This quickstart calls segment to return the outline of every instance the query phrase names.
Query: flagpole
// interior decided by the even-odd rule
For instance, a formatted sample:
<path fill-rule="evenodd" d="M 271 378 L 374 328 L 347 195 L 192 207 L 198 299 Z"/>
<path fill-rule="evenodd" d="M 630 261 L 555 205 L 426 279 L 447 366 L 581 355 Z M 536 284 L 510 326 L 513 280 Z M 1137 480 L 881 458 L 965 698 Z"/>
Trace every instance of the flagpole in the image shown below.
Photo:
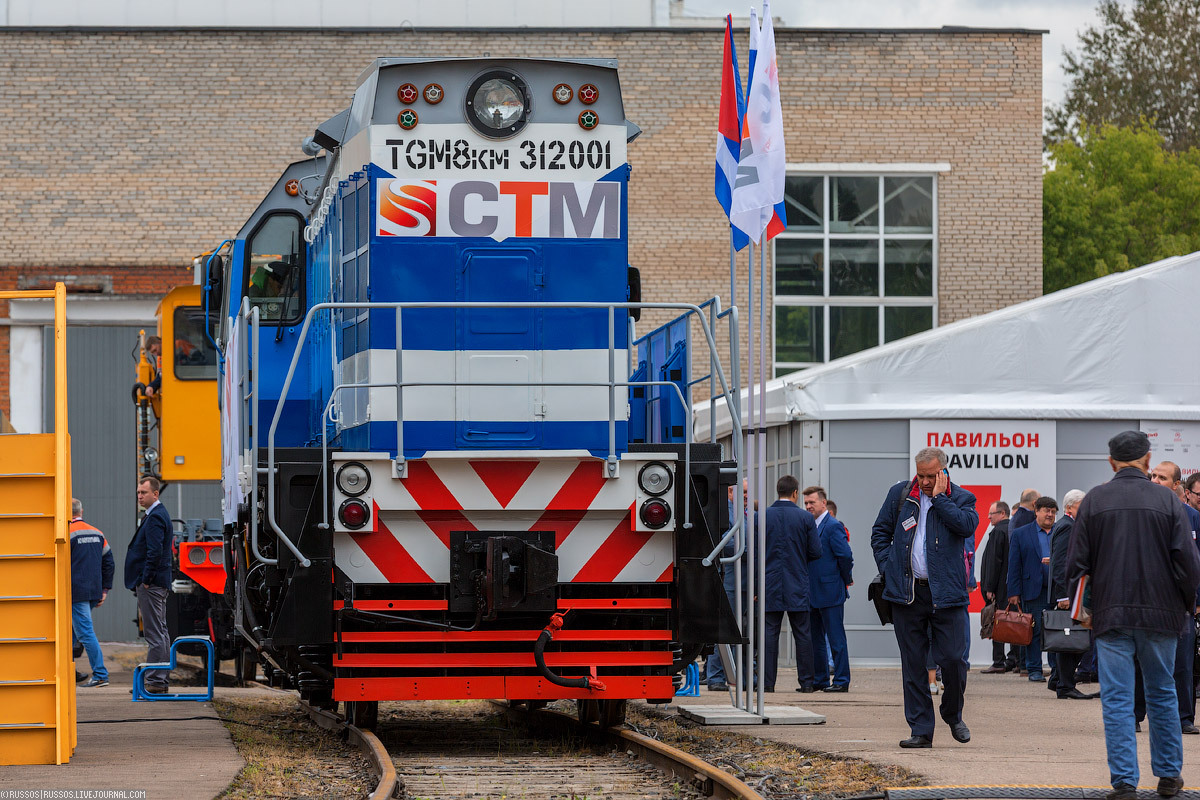
<path fill-rule="evenodd" d="M 765 310 L 765 237 L 759 246 L 759 353 L 760 379 L 758 429 L 758 469 L 760 477 L 759 494 L 761 508 L 766 509 L 767 494 L 765 464 L 766 434 L 765 398 L 767 381 Z M 760 527 L 759 544 L 762 557 L 759 564 L 759 585 L 765 586 L 765 524 Z M 764 701 L 762 689 L 765 681 L 765 667 L 763 659 L 759 659 L 758 672 L 760 691 L 758 695 L 758 713 L 761 717 L 764 712 Z M 761 605 L 758 621 L 758 640 L 765 643 L 765 603 Z"/>
<path fill-rule="evenodd" d="M 754 399 L 754 328 L 753 324 L 754 294 L 754 259 L 755 245 L 752 241 L 749 246 L 748 273 L 747 327 L 748 337 L 747 381 L 748 398 L 746 409 L 748 417 L 745 429 L 745 457 L 748 469 L 747 513 L 746 564 L 746 604 L 747 652 L 743 671 L 746 703 L 744 709 L 749 711 L 754 687 L 755 658 L 758 648 L 756 619 L 760 592 L 756 592 L 757 582 L 757 552 L 758 509 L 754 509 L 758 477 L 754 469 L 755 441 L 753 437 L 755 412 Z"/>
<path fill-rule="evenodd" d="M 765 580 L 759 580 L 765 563 L 765 550 L 761 545 L 761 534 L 765 528 L 765 508 L 759 500 L 761 479 L 761 472 L 756 469 L 755 413 L 754 400 L 754 266 L 755 240 L 751 235 L 748 263 L 748 298 L 747 317 L 748 345 L 747 408 L 748 422 L 745 428 L 747 471 L 749 475 L 748 502 L 751 508 L 750 520 L 755 523 L 748 526 L 747 537 L 748 560 L 746 566 L 750 589 L 747 594 L 749 606 L 746 616 L 747 636 L 750 642 L 747 660 L 747 672 L 754 676 L 758 675 L 758 667 L 764 663 L 761 657 L 764 639 L 760 634 L 759 620 L 765 607 Z M 746 100 L 748 109 L 756 59 L 758 26 L 753 5 L 750 10 L 750 36 Z M 751 693 L 755 690 L 756 682 L 748 676 L 746 710 L 751 711 Z M 755 706 L 761 715 L 761 706 L 763 685 L 760 678 L 757 682 L 757 700 Z M 743 124 L 743 154 L 745 149 L 747 132 Z"/>
<path fill-rule="evenodd" d="M 736 474 L 735 499 L 732 506 L 737 515 L 736 519 L 731 516 L 730 525 L 738 524 L 739 533 L 734 537 L 734 553 L 744 552 L 748 534 L 746 522 L 746 498 L 742 491 L 744 476 L 744 448 L 740 437 L 731 435 L 731 448 L 738 467 Z M 734 411 L 740 420 L 741 414 L 740 391 L 740 344 L 737 340 L 739 333 L 735 315 L 731 315 L 729 334 L 731 338 L 731 352 L 732 399 Z M 734 611 L 737 628 L 740 634 L 744 625 L 743 620 L 741 557 L 723 565 L 734 572 Z M 744 647 L 738 643 L 733 649 L 734 661 L 732 665 L 736 670 L 728 682 L 732 689 L 732 700 L 734 707 L 742 707 L 740 688 L 742 677 L 745 671 L 743 667 Z M 736 305 L 736 250 L 733 225 L 730 225 L 730 290 L 729 306 L 732 310 Z"/>

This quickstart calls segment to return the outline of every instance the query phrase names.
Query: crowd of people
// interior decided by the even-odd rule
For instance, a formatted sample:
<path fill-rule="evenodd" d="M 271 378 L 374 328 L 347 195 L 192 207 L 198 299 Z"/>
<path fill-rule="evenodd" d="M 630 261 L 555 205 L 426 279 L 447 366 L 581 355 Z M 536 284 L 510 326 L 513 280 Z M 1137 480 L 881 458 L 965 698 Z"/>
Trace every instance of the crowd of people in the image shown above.
<path fill-rule="evenodd" d="M 992 609 L 1013 609 L 1032 615 L 1032 636 L 1025 647 L 993 642 L 991 665 L 980 671 L 988 676 L 1012 673 L 1046 685 L 1060 700 L 1101 700 L 1113 800 L 1134 800 L 1139 777 L 1134 734 L 1148 718 L 1153 769 L 1161 797 L 1174 797 L 1182 789 L 1182 734 L 1200 734 L 1195 722 L 1196 619 L 1200 617 L 1200 472 L 1182 479 L 1179 465 L 1166 460 L 1151 468 L 1150 439 L 1141 431 L 1125 431 L 1108 441 L 1113 479 L 1087 492 L 1072 488 L 1059 501 L 1032 488 L 1023 492 L 1013 511 L 1003 500 L 990 504 L 988 544 L 980 555 L 979 590 Z M 935 731 L 934 694 L 941 694 L 937 712 L 956 741 L 966 744 L 972 738 L 963 716 L 970 643 L 969 594 L 974 587 L 975 533 L 979 523 L 974 494 L 950 480 L 944 451 L 928 447 L 915 455 L 915 475 L 890 487 L 872 527 L 871 546 L 879 574 L 881 619 L 892 623 L 900 655 L 905 716 L 912 735 L 899 743 L 902 748 L 931 748 Z M 795 643 L 799 692 L 849 692 L 850 672 L 843 617 L 853 565 L 848 532 L 821 486 L 804 488 L 790 474 L 777 481 L 778 500 L 763 512 L 766 544 L 765 637 L 761 651 L 766 692 L 775 692 L 779 635 L 785 614 Z M 1044 654 L 1043 611 L 1067 610 L 1073 632 L 1090 625 L 1090 648 L 1057 646 Z M 728 689 L 720 658 L 708 658 L 708 688 Z M 726 570 L 726 588 L 733 603 L 733 570 Z M 1078 686 L 1098 681 L 1100 692 L 1086 693 Z M 745 518 L 749 531 L 759 522 L 752 509 Z"/>
<path fill-rule="evenodd" d="M 810 486 L 801 490 L 797 478 L 787 474 L 776 482 L 777 499 L 764 513 L 766 546 L 765 583 L 759 595 L 765 603 L 765 640 L 763 644 L 764 691 L 775 692 L 780 635 L 784 616 L 788 618 L 794 643 L 798 673 L 798 692 L 848 692 L 850 684 L 849 656 L 844 625 L 844 608 L 852 578 L 853 561 L 847 527 L 836 518 L 837 508 L 822 486 Z M 705 672 L 708 689 L 726 692 L 729 688 L 723 662 L 715 651 L 708 657 Z M 735 606 L 736 581 L 734 570 L 725 570 L 725 587 L 731 606 Z M 734 487 L 729 488 L 729 519 L 735 519 Z M 748 530 L 757 524 L 757 512 L 747 511 Z M 743 509 L 750 507 L 743 483 Z M 729 543 L 725 555 L 731 555 L 734 547 Z M 743 573 L 742 587 L 749 586 Z"/>

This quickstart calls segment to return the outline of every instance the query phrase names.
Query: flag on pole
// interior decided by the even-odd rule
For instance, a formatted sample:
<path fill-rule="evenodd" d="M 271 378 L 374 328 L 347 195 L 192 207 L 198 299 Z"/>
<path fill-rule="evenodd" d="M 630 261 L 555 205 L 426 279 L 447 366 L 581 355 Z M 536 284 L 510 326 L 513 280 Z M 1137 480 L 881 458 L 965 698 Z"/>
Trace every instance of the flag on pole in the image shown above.
<path fill-rule="evenodd" d="M 732 198 L 730 218 L 732 224 L 747 234 L 751 240 L 766 242 L 786 228 L 786 212 L 783 204 L 786 163 L 778 71 L 773 28 L 768 0 L 764 0 L 762 28 L 757 37 L 757 52 L 750 80 L 742 129 L 742 143 Z"/>
<path fill-rule="evenodd" d="M 725 214 L 729 216 L 741 145 L 741 122 L 744 115 L 744 103 L 732 34 L 731 15 L 727 15 L 722 70 L 714 183 L 715 195 Z M 748 244 L 749 240 L 745 233 L 731 225 L 731 233 L 735 249 L 740 250 Z"/>

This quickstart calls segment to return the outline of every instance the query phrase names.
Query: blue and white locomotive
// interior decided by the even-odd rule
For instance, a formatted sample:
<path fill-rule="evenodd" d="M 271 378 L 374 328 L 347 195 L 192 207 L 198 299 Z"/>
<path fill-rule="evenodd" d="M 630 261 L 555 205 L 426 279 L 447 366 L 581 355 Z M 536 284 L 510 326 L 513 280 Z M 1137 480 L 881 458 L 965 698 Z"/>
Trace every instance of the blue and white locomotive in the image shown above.
<path fill-rule="evenodd" d="M 715 367 L 706 380 L 723 392 L 711 327 L 730 316 L 711 305 L 658 304 L 684 313 L 675 322 L 634 343 L 632 322 L 642 307 L 637 271 L 628 265 L 628 145 L 640 131 L 625 118 L 615 60 L 443 59 L 379 58 L 362 75 L 349 108 L 318 126 L 306 148 L 320 157 L 291 165 L 240 231 L 209 260 L 205 297 L 219 323 L 228 583 L 237 626 L 272 672 L 318 703 L 344 701 L 351 720 L 372 725 L 379 700 L 497 698 L 534 702 L 576 697 L 582 716 L 608 723 L 621 719 L 627 698 L 671 698 L 681 670 L 705 644 L 741 641 L 712 556 L 728 527 L 726 488 L 736 481 L 736 465 L 713 443 L 690 443 L 691 357 L 691 340 L 707 343 Z"/>

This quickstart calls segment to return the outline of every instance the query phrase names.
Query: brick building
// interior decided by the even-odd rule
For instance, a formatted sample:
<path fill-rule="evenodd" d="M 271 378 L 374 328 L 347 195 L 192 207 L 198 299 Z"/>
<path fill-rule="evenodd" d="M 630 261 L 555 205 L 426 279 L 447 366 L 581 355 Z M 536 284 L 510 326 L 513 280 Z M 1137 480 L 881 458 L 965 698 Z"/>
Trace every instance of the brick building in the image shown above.
<path fill-rule="evenodd" d="M 719 29 L 664 26 L 633 29 L 156 29 L 0 28 L 0 168 L 11 200 L 0 220 L 0 288 L 41 288 L 63 279 L 68 285 L 74 493 L 120 555 L 133 529 L 132 347 L 139 328 L 153 329 L 156 301 L 170 286 L 191 282 L 191 260 L 236 231 L 317 124 L 348 105 L 358 74 L 377 56 L 617 57 L 628 115 L 645 133 L 629 147 L 632 174 L 629 205 L 631 263 L 641 268 L 645 300 L 696 300 L 729 292 L 727 227 L 711 191 L 722 37 Z M 771 246 L 775 370 L 788 372 L 902 335 L 1011 304 L 1041 294 L 1041 37 L 1036 31 L 954 29 L 893 31 L 778 29 L 777 34 L 788 156 L 789 230 Z M 42 301 L 0 302 L 0 409 L 21 433 L 47 429 L 49 310 Z M 214 516 L 219 490 L 179 486 L 163 499 L 177 518 Z M 96 616 L 101 638 L 131 639 L 132 597 L 120 591 Z M 739 298 L 744 308 L 747 258 L 740 256 Z"/>
<path fill-rule="evenodd" d="M 190 260 L 237 228 L 316 124 L 347 105 L 358 72 L 376 55 L 616 56 L 620 61 L 627 113 L 645 132 L 629 149 L 633 172 L 630 201 L 631 261 L 642 269 L 645 297 L 654 301 L 728 294 L 727 237 L 711 188 L 721 37 L 710 29 L 440 31 L 260 30 L 52 30 L 0 29 L 0 127 L 8 145 L 0 160 L 13 204 L 0 222 L 0 287 L 36 287 L 64 277 L 90 308 L 117 300 L 139 304 L 145 322 L 159 292 L 189 278 Z M 821 362 L 891 338 L 1028 299 L 1041 293 L 1041 40 L 1038 32 L 961 29 L 886 31 L 781 29 L 777 33 L 789 162 L 789 233 L 776 241 L 776 372 Z M 34 422 L 11 395 L 25 378 L 12 373 L 11 315 L 0 311 L 0 406 L 23 431 Z"/>

